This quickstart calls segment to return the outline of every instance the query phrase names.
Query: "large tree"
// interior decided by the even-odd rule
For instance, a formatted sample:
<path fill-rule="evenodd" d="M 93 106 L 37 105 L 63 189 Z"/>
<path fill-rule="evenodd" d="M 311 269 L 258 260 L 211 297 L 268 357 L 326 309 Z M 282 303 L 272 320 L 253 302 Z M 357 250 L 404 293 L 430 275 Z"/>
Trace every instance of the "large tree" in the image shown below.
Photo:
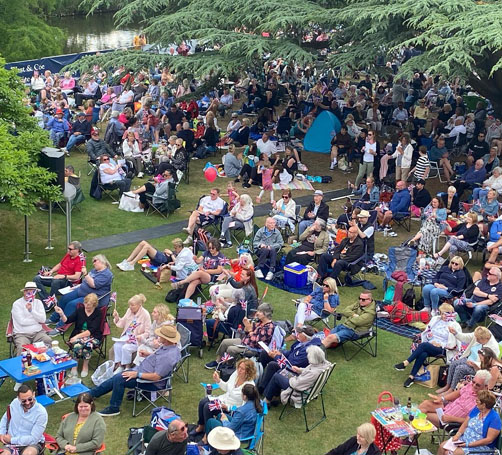
<path fill-rule="evenodd" d="M 42 148 L 51 145 L 47 132 L 38 127 L 23 99 L 24 95 L 24 85 L 14 70 L 7 70 L 3 68 L 5 60 L 0 57 L 0 198 L 4 198 L 19 213 L 27 215 L 35 211 L 35 203 L 42 199 L 49 200 L 58 200 L 60 193 L 59 188 L 53 185 L 54 174 L 36 165 Z"/>

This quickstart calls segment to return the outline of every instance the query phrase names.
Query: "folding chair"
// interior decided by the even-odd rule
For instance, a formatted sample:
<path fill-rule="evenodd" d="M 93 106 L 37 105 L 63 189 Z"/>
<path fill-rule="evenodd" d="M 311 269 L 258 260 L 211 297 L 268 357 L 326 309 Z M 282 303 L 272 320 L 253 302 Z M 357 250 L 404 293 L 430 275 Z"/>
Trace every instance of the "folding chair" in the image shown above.
<path fill-rule="evenodd" d="M 372 356 L 373 357 L 377 357 L 377 351 L 378 329 L 375 317 L 372 327 L 368 331 L 358 335 L 358 338 L 353 340 L 349 340 L 341 344 L 342 350 L 346 361 L 349 361 L 355 357 L 359 352 L 363 351 Z M 345 346 L 348 342 L 356 347 L 356 351 L 350 355 L 348 353 Z"/>
<path fill-rule="evenodd" d="M 302 218 L 301 215 L 301 210 L 302 206 L 300 204 L 296 204 L 295 207 L 295 216 L 294 218 L 290 218 L 290 220 L 292 220 L 294 224 L 294 228 L 292 229 L 289 223 L 287 222 L 283 228 L 280 228 L 280 231 L 283 237 L 284 241 L 287 241 L 288 237 L 296 234 L 296 229 L 298 225 Z"/>
<path fill-rule="evenodd" d="M 263 450 L 264 442 L 263 442 L 265 426 L 264 420 L 266 415 L 268 414 L 268 410 L 267 403 L 264 401 L 261 402 L 263 408 L 262 412 L 258 414 L 253 435 L 246 438 L 240 439 L 241 443 L 244 442 L 248 443 L 246 450 L 255 454 L 259 455 L 263 455 Z"/>
<path fill-rule="evenodd" d="M 95 170 L 97 177 L 97 183 L 103 194 L 109 197 L 115 202 L 119 201 L 113 196 L 112 192 L 120 189 L 118 187 L 117 185 L 112 183 L 104 184 L 102 183 L 100 173 L 99 167 Z"/>
<path fill-rule="evenodd" d="M 395 215 L 392 220 L 399 226 L 403 227 L 408 232 L 412 231 L 411 230 L 411 209 L 409 209 L 408 212 L 400 212 Z"/>
<path fill-rule="evenodd" d="M 13 324 L 12 317 L 10 317 L 6 330 L 6 339 L 9 345 L 9 358 L 11 358 L 15 356 L 16 346 L 15 346 L 13 329 Z M 44 323 L 45 324 L 41 324 L 44 331 L 49 333 L 52 329 Z"/>
<path fill-rule="evenodd" d="M 189 349 L 191 344 L 191 332 L 186 327 L 179 323 L 177 323 L 177 330 L 180 334 L 181 338 L 180 340 L 181 348 L 181 358 L 175 366 L 173 370 L 173 374 L 177 376 L 181 379 L 186 383 L 188 383 L 189 377 L 189 371 L 190 363 L 189 359 L 190 355 Z"/>
<path fill-rule="evenodd" d="M 106 359 L 107 345 L 107 338 L 111 333 L 110 327 L 108 322 L 107 317 L 108 306 L 97 307 L 101 314 L 101 320 L 100 327 L 103 334 L 103 337 L 99 345 L 94 348 L 94 350 L 97 354 L 97 359 L 95 369 L 100 365 L 101 359 Z M 68 339 L 66 339 L 66 335 L 68 330 L 72 325 L 72 323 L 69 323 L 62 326 L 59 330 L 63 336 L 63 340 L 68 347 L 71 346 Z M 78 304 L 76 309 L 84 307 L 84 304 Z"/>
<path fill-rule="evenodd" d="M 157 213 L 164 218 L 168 219 L 169 215 L 182 205 L 176 197 L 176 184 L 172 183 L 168 183 L 168 194 L 167 198 L 160 203 L 153 203 L 153 194 L 146 193 L 147 203 L 148 201 L 148 207 L 145 213 L 146 213 L 147 217 L 150 213 Z"/>
<path fill-rule="evenodd" d="M 229 203 L 225 202 L 221 213 L 213 218 L 206 220 L 202 223 L 197 225 L 196 230 L 198 227 L 202 227 L 209 231 L 213 238 L 219 238 L 221 231 L 221 227 L 222 221 L 224 216 L 228 214 L 228 204 Z M 196 209 L 200 206 L 200 201 L 207 195 L 202 195 L 199 199 Z"/>
<path fill-rule="evenodd" d="M 310 389 L 304 391 L 295 391 L 302 396 L 300 406 L 296 405 L 294 407 L 301 407 L 306 427 L 306 432 L 310 431 L 316 427 L 326 419 L 323 391 L 325 386 L 331 375 L 337 363 L 333 363 L 332 365 L 321 373 L 314 384 Z M 309 428 L 306 410 L 308 404 L 321 396 L 322 417 L 319 421 Z M 285 413 L 286 409 L 290 403 L 290 399 L 295 390 L 293 389 L 286 403 L 283 408 L 279 418 L 281 421 Z"/>
<path fill-rule="evenodd" d="M 134 396 L 132 416 L 135 417 L 141 414 L 151 407 L 158 407 L 157 401 L 165 402 L 169 408 L 171 408 L 172 390 L 172 385 L 171 383 L 173 375 L 172 373 L 158 381 L 151 381 L 143 379 L 136 379 L 137 383 L 134 389 Z M 137 403 L 144 400 L 146 402 L 145 406 L 138 412 L 136 412 Z M 161 387 L 157 386 L 162 383 Z"/>

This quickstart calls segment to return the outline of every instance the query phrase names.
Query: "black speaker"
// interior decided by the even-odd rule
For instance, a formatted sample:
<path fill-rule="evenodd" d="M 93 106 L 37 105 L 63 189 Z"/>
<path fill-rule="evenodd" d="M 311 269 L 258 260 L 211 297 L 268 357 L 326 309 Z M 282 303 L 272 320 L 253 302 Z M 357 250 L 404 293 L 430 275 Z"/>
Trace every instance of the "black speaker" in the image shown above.
<path fill-rule="evenodd" d="M 60 186 L 62 192 L 64 191 L 65 183 L 65 153 L 57 148 L 45 147 L 41 152 L 38 165 L 45 168 L 50 171 L 55 173 L 57 176 L 53 183 Z"/>

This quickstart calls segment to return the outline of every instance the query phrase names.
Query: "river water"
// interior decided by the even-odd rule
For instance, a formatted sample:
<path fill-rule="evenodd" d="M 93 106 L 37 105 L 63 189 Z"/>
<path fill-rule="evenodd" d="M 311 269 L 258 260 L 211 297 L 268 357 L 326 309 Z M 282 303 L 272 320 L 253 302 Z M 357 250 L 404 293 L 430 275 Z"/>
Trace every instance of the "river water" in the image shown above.
<path fill-rule="evenodd" d="M 103 13 L 87 17 L 81 16 L 53 17 L 48 21 L 50 25 L 59 27 L 64 30 L 67 35 L 67 42 L 64 50 L 64 54 L 99 50 L 113 48 L 119 48 L 128 47 L 132 45 L 133 38 L 138 32 L 140 28 L 134 25 L 120 29 L 116 29 L 113 18 L 113 13 Z"/>

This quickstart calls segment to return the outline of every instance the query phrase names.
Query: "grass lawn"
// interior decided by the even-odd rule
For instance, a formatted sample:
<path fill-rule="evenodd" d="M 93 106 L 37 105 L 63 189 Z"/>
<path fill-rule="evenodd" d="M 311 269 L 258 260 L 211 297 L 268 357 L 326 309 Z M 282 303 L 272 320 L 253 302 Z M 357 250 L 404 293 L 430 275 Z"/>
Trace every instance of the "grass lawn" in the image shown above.
<path fill-rule="evenodd" d="M 363 352 L 350 362 L 345 362 L 340 349 L 329 350 L 328 359 L 337 365 L 326 390 L 327 420 L 310 433 L 305 433 L 301 410 L 296 410 L 280 422 L 278 418 L 281 408 L 272 408 L 266 421 L 265 453 L 282 455 L 296 451 L 300 453 L 322 454 L 354 434 L 358 425 L 369 420 L 369 413 L 375 407 L 378 394 L 384 390 L 390 391 L 405 402 L 410 395 L 417 404 L 425 398 L 429 390 L 417 385 L 405 390 L 402 385 L 407 375 L 395 371 L 392 366 L 409 355 L 410 340 L 379 330 L 378 357 L 374 359 Z M 0 270 L 3 284 L 0 288 L 0 297 L 3 304 L 0 310 L 0 330 L 4 330 L 8 321 L 12 302 L 21 296 L 19 290 L 26 281 L 31 280 L 41 265 L 55 265 L 65 252 L 65 219 L 57 212 L 53 218 L 53 251 L 46 250 L 47 236 L 47 214 L 39 211 L 30 217 L 30 241 L 33 263 L 23 263 L 24 231 L 24 218 L 12 212 L 5 204 L 0 204 L 0 249 L 3 253 L 0 258 Z M 73 228 L 72 239 L 82 240 L 135 230 L 166 223 L 160 216 L 122 212 L 107 199 L 98 202 L 88 196 L 90 177 L 86 177 L 87 167 L 85 156 L 76 152 L 68 160 L 83 176 L 83 188 L 86 199 L 72 215 Z M 210 380 L 212 372 L 203 368 L 204 363 L 214 359 L 214 350 L 208 353 L 205 349 L 203 359 L 199 359 L 194 349 L 190 362 L 190 382 L 186 384 L 176 378 L 173 385 L 173 409 L 191 424 L 196 421 L 197 403 L 204 393 L 198 382 Z M 118 294 L 118 310 L 123 314 L 132 295 L 142 292 L 147 296 L 146 308 L 150 310 L 157 304 L 163 302 L 168 289 L 165 283 L 162 291 L 158 290 L 137 271 L 124 273 L 113 266 L 114 288 Z M 132 403 L 124 401 L 120 416 L 106 419 L 108 429 L 105 441 L 108 454 L 125 453 L 129 428 L 143 426 L 150 420 L 146 414 L 132 419 Z M 201 172 L 204 162 L 191 161 L 190 186 L 181 183 L 178 195 L 183 207 L 170 217 L 168 222 L 187 218 L 187 210 L 194 207 L 200 195 L 208 192 L 211 186 L 204 179 Z M 296 296 L 270 287 L 267 300 L 274 308 L 274 319 L 294 319 L 294 305 L 290 300 Z M 310 166 L 312 175 L 328 175 L 328 157 L 306 153 L 302 160 Z M 71 401 L 49 407 L 49 432 L 55 434 L 61 417 L 73 408 Z M 400 229 L 396 238 L 385 237 L 380 233 L 376 233 L 376 251 L 386 252 L 389 246 L 399 244 L 411 235 Z M 130 253 L 133 244 L 101 251 L 115 265 Z M 12 389 L 13 383 L 9 379 L 0 390 L 0 409 L 4 409 L 15 395 Z M 324 189 L 339 189 L 346 185 L 347 175 L 335 170 L 332 184 L 315 186 Z M 357 299 L 360 288 L 342 288 L 340 292 L 342 306 L 352 303 Z M 382 278 L 374 275 L 367 276 L 378 288 L 374 293 L 375 298 L 381 298 Z M 153 240 L 154 245 L 165 248 L 175 236 Z M 329 202 L 334 216 L 340 213 L 343 201 Z M 108 405 L 109 395 L 98 399 L 98 410 Z M 0 345 L 2 359 L 8 355 L 8 347 L 6 341 Z M 223 179 L 215 183 L 225 190 L 227 180 Z M 431 193 L 440 189 L 435 182 L 430 184 Z M 470 267 L 479 268 L 481 263 L 475 258 Z M 259 190 L 255 187 L 250 189 L 249 194 L 255 197 Z M 412 233 L 418 229 L 418 222 L 412 222 Z M 319 403 L 314 403 L 310 412 L 319 409 Z M 234 257 L 236 251 L 232 249 L 224 252 Z M 139 186 L 143 181 L 136 179 L 132 185 Z M 209 159 L 214 163 L 219 162 L 219 157 Z M 92 382 L 88 377 L 84 382 L 89 386 Z M 309 193 L 299 191 L 295 196 Z M 350 177 L 352 181 L 356 178 L 354 172 Z M 422 443 L 429 439 L 424 435 Z M 170 311 L 176 312 L 173 304 Z M 260 293 L 264 286 L 260 283 Z M 262 220 L 256 222 L 262 226 Z"/>

